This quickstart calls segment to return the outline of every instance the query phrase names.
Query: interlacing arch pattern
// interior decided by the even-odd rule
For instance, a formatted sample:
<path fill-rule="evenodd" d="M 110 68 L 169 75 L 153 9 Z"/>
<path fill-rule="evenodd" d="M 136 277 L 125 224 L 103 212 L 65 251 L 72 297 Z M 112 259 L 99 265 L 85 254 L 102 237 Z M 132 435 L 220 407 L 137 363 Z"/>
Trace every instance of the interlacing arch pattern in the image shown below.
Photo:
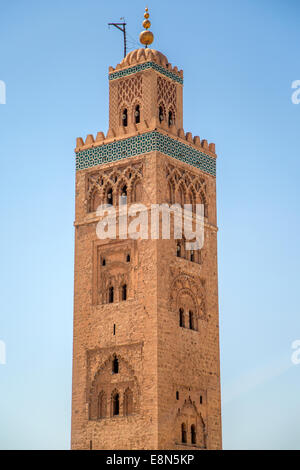
<path fill-rule="evenodd" d="M 133 77 L 128 78 L 123 80 L 118 83 L 118 106 L 120 107 L 121 103 L 127 103 L 129 106 L 135 100 L 139 98 L 142 99 L 142 74 L 138 74 Z"/>
<path fill-rule="evenodd" d="M 172 112 L 173 117 L 171 125 L 175 123 L 175 111 L 177 108 L 177 97 L 176 84 L 169 80 L 163 78 L 159 76 L 157 79 L 157 100 L 160 106 L 164 105 L 165 116 L 164 120 L 169 117 L 169 112 Z"/>
<path fill-rule="evenodd" d="M 138 412 L 139 408 L 138 398 L 140 393 L 137 379 L 132 368 L 124 358 L 118 354 L 112 354 L 107 358 L 105 362 L 98 367 L 92 382 L 88 396 L 89 416 L 89 420 L 96 420 L 115 417 L 116 416 L 128 416 Z M 118 363 L 118 368 L 116 371 L 113 364 L 116 360 Z M 114 379 L 112 382 L 112 375 Z"/>
<path fill-rule="evenodd" d="M 208 218 L 208 206 L 206 184 L 205 179 L 199 176 L 177 166 L 176 167 L 168 163 L 166 166 L 167 192 L 167 197 L 170 204 L 178 203 L 182 205 L 185 204 L 192 204 L 193 212 L 195 209 L 195 204 L 204 204 L 204 216 Z"/>
<path fill-rule="evenodd" d="M 203 449 L 207 449 L 207 434 L 205 422 L 200 411 L 198 411 L 195 402 L 192 401 L 190 397 L 185 400 L 183 406 L 178 409 L 175 419 L 174 428 L 175 442 L 178 446 L 178 444 L 182 444 L 190 446 L 195 446 Z"/>
<path fill-rule="evenodd" d="M 136 186 L 142 184 L 143 176 L 143 164 L 141 162 L 135 164 L 117 167 L 104 171 L 95 172 L 87 175 L 86 184 L 86 200 L 87 212 L 94 212 L 100 204 L 111 204 L 115 206 L 119 204 L 121 197 L 121 203 L 123 202 L 129 204 L 135 202 L 141 202 L 141 200 L 137 200 L 136 194 L 137 196 Z M 140 199 L 142 196 L 141 191 L 137 191 Z"/>
<path fill-rule="evenodd" d="M 193 330 L 199 330 L 199 320 L 207 320 L 206 294 L 205 289 L 205 281 L 187 274 L 180 274 L 176 276 L 171 285 L 170 292 L 170 310 L 176 314 L 176 318 L 180 319 L 180 316 L 184 315 L 184 327 L 189 327 L 190 319 L 190 311 L 193 316 Z"/>

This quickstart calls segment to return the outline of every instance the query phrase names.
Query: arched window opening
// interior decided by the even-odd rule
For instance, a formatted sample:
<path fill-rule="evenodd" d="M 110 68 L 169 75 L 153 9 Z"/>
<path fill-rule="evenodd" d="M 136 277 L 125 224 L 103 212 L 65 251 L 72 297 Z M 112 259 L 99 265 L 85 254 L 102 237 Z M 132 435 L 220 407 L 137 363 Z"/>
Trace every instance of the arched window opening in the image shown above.
<path fill-rule="evenodd" d="M 133 394 L 131 390 L 127 388 L 124 394 L 124 400 L 123 404 L 124 410 L 124 416 L 127 416 L 132 414 L 133 412 Z"/>
<path fill-rule="evenodd" d="M 113 374 L 118 374 L 119 372 L 119 364 L 118 359 L 116 356 L 113 360 L 112 365 L 112 370 Z"/>
<path fill-rule="evenodd" d="M 125 283 L 122 287 L 122 299 L 123 301 L 127 300 L 127 286 Z"/>
<path fill-rule="evenodd" d="M 192 444 L 196 444 L 196 428 L 194 424 L 192 425 L 191 426 L 191 442 Z"/>
<path fill-rule="evenodd" d="M 113 401 L 112 406 L 113 404 L 113 416 L 118 416 L 119 414 L 119 394 L 117 393 L 116 392 L 113 396 L 113 400 L 111 401 Z"/>
<path fill-rule="evenodd" d="M 126 261 L 126 262 L 130 262 L 131 258 L 130 259 L 130 254 L 127 254 Z"/>
<path fill-rule="evenodd" d="M 159 122 L 161 123 L 164 119 L 164 111 L 162 106 L 159 106 Z"/>
<path fill-rule="evenodd" d="M 179 400 L 179 393 L 180 392 L 176 391 L 176 400 Z"/>
<path fill-rule="evenodd" d="M 109 303 L 113 303 L 114 301 L 114 287 L 110 286 L 112 287 L 109 287 L 109 293 L 108 297 L 109 297 L 108 299 Z"/>
<path fill-rule="evenodd" d="M 98 419 L 101 419 L 106 417 L 106 397 L 104 392 L 100 392 L 98 396 Z"/>
<path fill-rule="evenodd" d="M 135 108 L 135 112 L 134 116 L 135 118 L 135 122 L 136 124 L 140 123 L 140 107 L 138 104 Z"/>
<path fill-rule="evenodd" d="M 187 443 L 187 434 L 186 427 L 185 423 L 182 423 L 181 428 L 181 437 L 182 443 Z"/>
<path fill-rule="evenodd" d="M 168 118 L 168 125 L 171 126 L 174 124 L 174 120 L 173 113 L 172 111 L 169 111 Z"/>
<path fill-rule="evenodd" d="M 203 398 L 201 394 L 200 396 L 200 404 L 204 403 L 203 402 Z"/>
<path fill-rule="evenodd" d="M 123 110 L 122 117 L 122 123 L 124 127 L 127 127 L 128 123 L 128 112 L 126 108 Z"/>
<path fill-rule="evenodd" d="M 106 266 L 106 260 L 104 257 L 102 260 L 102 266 Z"/>
<path fill-rule="evenodd" d="M 193 250 L 192 249 L 190 255 L 190 259 L 193 263 L 195 260 L 195 255 Z"/>
<path fill-rule="evenodd" d="M 124 185 L 121 190 L 121 199 L 120 201 L 121 205 L 125 205 L 127 202 L 127 187 L 128 186 Z"/>
<path fill-rule="evenodd" d="M 113 192 L 111 187 L 107 192 L 107 204 L 113 205 Z"/>
<path fill-rule="evenodd" d="M 194 321 L 194 313 L 191 311 L 189 311 L 189 328 L 193 330 L 195 329 L 194 326 L 195 328 Z"/>
<path fill-rule="evenodd" d="M 181 307 L 179 310 L 179 321 L 180 327 L 185 327 L 184 316 L 184 311 Z"/>
<path fill-rule="evenodd" d="M 181 245 L 178 241 L 177 245 L 176 252 L 177 257 L 181 257 Z"/>

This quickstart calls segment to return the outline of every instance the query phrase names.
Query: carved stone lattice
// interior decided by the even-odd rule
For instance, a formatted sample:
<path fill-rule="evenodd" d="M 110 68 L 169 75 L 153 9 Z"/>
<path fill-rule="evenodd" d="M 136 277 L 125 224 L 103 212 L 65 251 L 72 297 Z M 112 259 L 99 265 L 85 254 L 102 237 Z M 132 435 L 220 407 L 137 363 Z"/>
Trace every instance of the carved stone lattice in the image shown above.
<path fill-rule="evenodd" d="M 129 78 L 121 80 L 118 86 L 118 105 L 124 104 L 130 105 L 135 100 L 142 98 L 142 75 L 136 75 L 136 76 Z"/>
<path fill-rule="evenodd" d="M 176 85 L 172 82 L 169 80 L 165 79 L 161 77 L 157 77 L 157 93 L 158 103 L 164 103 L 166 109 L 171 110 L 172 110 L 174 114 L 177 108 L 177 104 L 176 95 L 177 97 L 176 89 Z"/>

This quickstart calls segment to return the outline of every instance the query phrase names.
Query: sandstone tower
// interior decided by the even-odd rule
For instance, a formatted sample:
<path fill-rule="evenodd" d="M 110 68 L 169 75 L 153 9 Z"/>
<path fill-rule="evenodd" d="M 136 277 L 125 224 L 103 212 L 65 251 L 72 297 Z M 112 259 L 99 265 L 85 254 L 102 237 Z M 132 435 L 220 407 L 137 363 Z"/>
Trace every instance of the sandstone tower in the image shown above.
<path fill-rule="evenodd" d="M 170 64 L 164 54 L 149 48 L 141 48 L 129 53 L 115 68 L 109 67 L 109 129 L 106 135 L 99 131 L 96 138 L 89 134 L 85 141 L 77 139 L 76 154 L 75 276 L 72 418 L 72 449 L 221 449 L 221 419 L 218 304 L 215 146 L 183 130 L 183 72 Z M 114 204 L 117 213 L 122 210 L 122 200 L 128 203 L 143 203 L 148 209 L 152 204 L 177 203 L 205 204 L 205 238 L 202 250 L 186 251 L 185 240 L 141 239 L 119 238 L 102 240 L 97 237 L 96 228 L 98 220 L 96 210 L 100 203 Z"/>

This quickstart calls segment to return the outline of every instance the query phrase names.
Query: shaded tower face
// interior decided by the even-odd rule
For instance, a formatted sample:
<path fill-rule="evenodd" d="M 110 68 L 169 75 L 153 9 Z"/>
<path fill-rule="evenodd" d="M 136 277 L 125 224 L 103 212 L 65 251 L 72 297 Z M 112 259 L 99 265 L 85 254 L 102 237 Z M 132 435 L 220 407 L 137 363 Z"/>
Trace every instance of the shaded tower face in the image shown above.
<path fill-rule="evenodd" d="M 138 49 L 128 54 L 118 66 L 109 69 L 109 128 L 106 134 L 88 135 L 86 139 L 78 138 L 76 146 L 75 274 L 74 291 L 74 329 L 72 419 L 72 449 L 221 449 L 221 419 L 218 314 L 216 197 L 216 157 L 214 144 L 184 131 L 182 101 L 183 73 L 170 65 L 163 53 L 150 49 Z M 179 239 L 151 238 L 150 233 L 142 238 L 132 238 L 119 232 L 117 223 L 116 237 L 101 238 L 97 229 L 100 218 L 97 208 L 102 204 L 112 204 L 118 216 L 135 203 L 142 203 L 146 212 L 155 204 L 190 204 L 190 217 L 194 218 L 196 204 L 204 205 L 204 245 L 199 249 L 189 249 L 183 236 Z"/>
<path fill-rule="evenodd" d="M 110 97 L 109 120 L 109 127 L 115 130 L 118 135 L 132 129 L 137 125 L 145 121 L 149 124 L 154 118 L 160 122 L 164 121 L 168 127 L 175 126 L 180 129 L 183 124 L 182 93 L 183 73 L 171 65 L 163 54 L 153 49 L 141 49 L 130 52 L 115 69 L 110 66 L 109 77 L 109 89 Z"/>

